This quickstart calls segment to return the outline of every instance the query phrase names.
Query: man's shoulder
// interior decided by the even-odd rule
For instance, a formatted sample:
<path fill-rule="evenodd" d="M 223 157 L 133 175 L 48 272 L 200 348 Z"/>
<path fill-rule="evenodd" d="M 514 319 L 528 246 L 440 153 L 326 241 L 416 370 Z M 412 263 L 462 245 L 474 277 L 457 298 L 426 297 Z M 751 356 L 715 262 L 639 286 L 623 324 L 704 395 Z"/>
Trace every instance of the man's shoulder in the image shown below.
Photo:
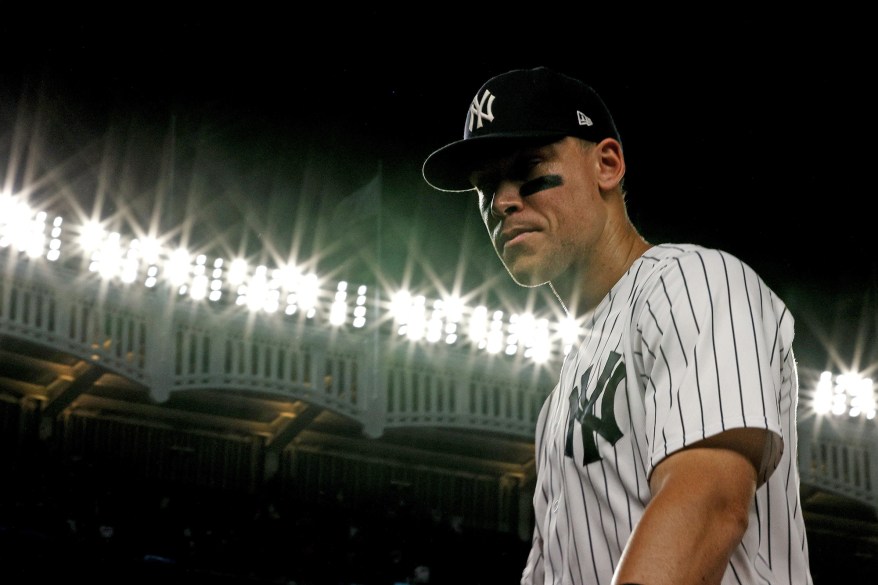
<path fill-rule="evenodd" d="M 643 258 L 652 259 L 655 261 L 661 261 L 669 259 L 674 259 L 682 257 L 704 255 L 725 254 L 722 250 L 708 247 L 699 244 L 687 243 L 663 243 L 654 245 L 643 254 Z"/>
<path fill-rule="evenodd" d="M 742 258 L 727 250 L 695 244 L 668 243 L 654 246 L 642 255 L 643 266 L 639 270 L 639 274 L 636 278 L 640 284 L 640 294 L 648 294 L 652 291 L 661 294 L 670 287 L 677 286 L 686 288 L 697 285 L 707 286 L 716 292 L 741 287 L 745 289 L 754 285 L 764 289 L 768 288 L 761 276 Z"/>
<path fill-rule="evenodd" d="M 643 254 L 642 261 L 654 268 L 667 268 L 685 266 L 691 264 L 699 264 L 709 266 L 718 263 L 726 263 L 730 261 L 741 262 L 741 260 L 731 253 L 721 249 L 708 247 L 703 245 L 687 243 L 665 243 L 653 246 Z"/>
<path fill-rule="evenodd" d="M 716 282 L 728 280 L 730 273 L 745 274 L 749 277 L 759 277 L 747 264 L 734 254 L 722 249 L 687 243 L 665 243 L 656 245 L 646 251 L 628 272 L 628 278 L 637 285 L 637 294 L 645 294 L 654 289 L 665 289 L 672 282 L 685 286 L 692 283 L 692 278 L 696 277 L 703 282 Z"/>

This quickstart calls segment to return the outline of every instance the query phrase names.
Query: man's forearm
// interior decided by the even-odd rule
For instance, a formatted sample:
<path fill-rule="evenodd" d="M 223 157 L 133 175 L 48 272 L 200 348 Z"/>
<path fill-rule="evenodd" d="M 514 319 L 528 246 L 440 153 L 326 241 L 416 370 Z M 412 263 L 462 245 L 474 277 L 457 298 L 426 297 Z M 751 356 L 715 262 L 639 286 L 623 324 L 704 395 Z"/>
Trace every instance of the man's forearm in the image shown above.
<path fill-rule="evenodd" d="M 614 577 L 613 585 L 637 584 L 648 585 L 700 585 L 720 583 L 731 556 L 747 528 L 748 511 L 755 489 L 755 470 L 745 458 L 735 452 L 717 449 L 694 449 L 674 455 L 661 466 L 661 475 L 654 479 L 654 496 L 628 542 Z"/>

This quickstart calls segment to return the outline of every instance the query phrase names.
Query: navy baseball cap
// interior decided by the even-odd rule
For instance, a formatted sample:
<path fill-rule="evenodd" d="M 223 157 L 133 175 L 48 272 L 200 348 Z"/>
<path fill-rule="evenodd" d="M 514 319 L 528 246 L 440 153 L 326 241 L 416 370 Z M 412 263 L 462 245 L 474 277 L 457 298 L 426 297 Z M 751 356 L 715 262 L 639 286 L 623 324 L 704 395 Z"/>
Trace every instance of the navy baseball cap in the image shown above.
<path fill-rule="evenodd" d="M 567 136 L 579 137 L 594 142 L 610 137 L 621 141 L 613 119 L 604 102 L 593 88 L 576 79 L 545 67 L 530 69 L 516 69 L 489 79 L 478 91 L 468 109 L 462 139 L 451 143 L 431 153 L 423 163 L 422 173 L 425 181 L 437 190 L 455 192 L 473 190 L 468 177 L 479 161 L 496 153 L 536 143 L 549 143 Z"/>

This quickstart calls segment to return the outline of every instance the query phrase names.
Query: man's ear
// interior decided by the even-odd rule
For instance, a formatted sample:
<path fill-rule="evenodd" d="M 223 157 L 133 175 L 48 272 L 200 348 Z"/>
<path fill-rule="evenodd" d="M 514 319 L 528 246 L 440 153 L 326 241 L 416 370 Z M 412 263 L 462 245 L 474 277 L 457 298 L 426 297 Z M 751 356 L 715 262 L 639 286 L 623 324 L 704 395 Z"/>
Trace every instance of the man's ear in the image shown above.
<path fill-rule="evenodd" d="M 599 186 L 602 191 L 608 191 L 614 189 L 620 185 L 625 174 L 626 169 L 624 157 L 621 144 L 616 140 L 612 138 L 606 138 L 595 146 L 599 166 L 598 175 Z"/>

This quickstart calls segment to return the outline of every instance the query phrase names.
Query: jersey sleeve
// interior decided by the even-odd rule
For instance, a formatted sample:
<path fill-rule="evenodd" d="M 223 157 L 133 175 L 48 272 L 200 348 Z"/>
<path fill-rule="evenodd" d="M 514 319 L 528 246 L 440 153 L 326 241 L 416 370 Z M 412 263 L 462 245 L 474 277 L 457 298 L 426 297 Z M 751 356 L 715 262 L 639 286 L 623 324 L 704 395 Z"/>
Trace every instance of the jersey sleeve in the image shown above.
<path fill-rule="evenodd" d="M 643 399 L 647 416 L 648 474 L 668 455 L 705 438 L 734 428 L 749 427 L 771 431 L 773 440 L 763 466 L 768 476 L 777 467 L 784 446 L 780 404 L 786 379 L 796 373 L 787 371 L 792 360 L 793 320 L 783 303 L 750 267 L 734 256 L 718 250 L 698 249 L 667 258 L 643 287 L 633 335 L 641 344 L 645 377 Z"/>

